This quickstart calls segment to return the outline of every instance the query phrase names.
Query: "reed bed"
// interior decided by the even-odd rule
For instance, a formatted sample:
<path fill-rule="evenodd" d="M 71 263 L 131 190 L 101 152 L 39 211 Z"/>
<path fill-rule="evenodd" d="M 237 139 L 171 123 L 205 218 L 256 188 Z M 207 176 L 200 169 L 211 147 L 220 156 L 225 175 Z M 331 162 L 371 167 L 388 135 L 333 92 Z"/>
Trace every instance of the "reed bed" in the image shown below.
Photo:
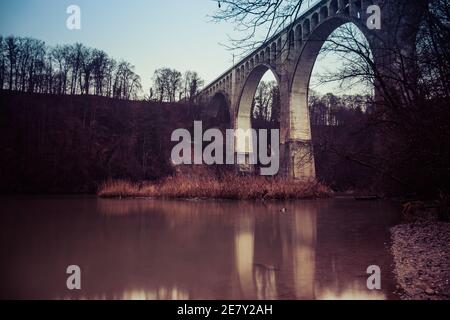
<path fill-rule="evenodd" d="M 299 181 L 290 179 L 249 176 L 243 176 L 227 175 L 220 178 L 196 177 L 190 177 L 180 176 L 170 177 L 158 182 L 150 183 L 151 182 L 135 183 L 123 180 L 109 181 L 102 184 L 98 191 L 98 196 L 104 198 L 135 198 L 139 197 L 160 198 L 180 198 L 221 199 L 252 200 L 274 200 L 307 199 L 328 198 L 331 194 L 330 189 L 324 185 L 316 181 Z"/>

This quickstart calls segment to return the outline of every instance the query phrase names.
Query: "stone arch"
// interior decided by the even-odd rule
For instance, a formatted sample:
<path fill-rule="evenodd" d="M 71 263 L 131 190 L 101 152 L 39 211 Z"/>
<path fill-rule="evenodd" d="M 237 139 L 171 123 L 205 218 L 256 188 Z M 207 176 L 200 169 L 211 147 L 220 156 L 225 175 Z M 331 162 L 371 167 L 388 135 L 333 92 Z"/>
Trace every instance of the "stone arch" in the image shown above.
<path fill-rule="evenodd" d="M 350 22 L 355 24 L 365 36 L 370 45 L 372 40 L 367 33 L 365 28 L 360 24 L 349 17 L 339 16 L 329 17 L 325 22 L 320 24 L 311 32 L 310 37 L 304 45 L 301 53 L 296 63 L 292 79 L 290 83 L 290 105 L 289 134 L 289 140 L 299 142 L 299 148 L 305 149 L 298 152 L 302 155 L 308 154 L 312 156 L 311 135 L 311 128 L 308 101 L 309 85 L 314 65 L 322 47 L 327 38 L 338 28 L 342 25 Z M 292 174 L 297 178 L 314 177 L 315 173 L 314 160 L 312 158 L 310 164 L 303 166 L 299 166 L 294 163 L 290 165 L 297 171 Z"/>
<path fill-rule="evenodd" d="M 235 125 L 235 129 L 240 129 L 247 130 L 252 128 L 251 121 L 252 105 L 255 94 L 258 86 L 265 73 L 270 70 L 273 74 L 278 84 L 280 85 L 280 78 L 279 76 L 271 65 L 265 63 L 257 65 L 248 75 L 245 81 L 238 99 L 236 114 Z M 244 146 L 241 143 L 236 139 L 235 151 L 238 153 L 249 153 L 252 151 L 242 147 Z"/>

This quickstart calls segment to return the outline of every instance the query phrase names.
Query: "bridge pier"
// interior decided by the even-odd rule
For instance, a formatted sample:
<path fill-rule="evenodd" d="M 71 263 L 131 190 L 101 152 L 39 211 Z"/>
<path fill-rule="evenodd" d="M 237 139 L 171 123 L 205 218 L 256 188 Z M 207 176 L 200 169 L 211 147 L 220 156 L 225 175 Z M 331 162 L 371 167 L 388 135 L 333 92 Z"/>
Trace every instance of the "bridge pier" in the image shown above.
<path fill-rule="evenodd" d="M 286 143 L 285 147 L 287 151 L 286 163 L 285 165 L 287 169 L 286 174 L 288 178 L 292 178 L 298 180 L 305 181 L 309 181 L 315 179 L 316 175 L 313 148 L 312 141 L 290 140 Z"/>

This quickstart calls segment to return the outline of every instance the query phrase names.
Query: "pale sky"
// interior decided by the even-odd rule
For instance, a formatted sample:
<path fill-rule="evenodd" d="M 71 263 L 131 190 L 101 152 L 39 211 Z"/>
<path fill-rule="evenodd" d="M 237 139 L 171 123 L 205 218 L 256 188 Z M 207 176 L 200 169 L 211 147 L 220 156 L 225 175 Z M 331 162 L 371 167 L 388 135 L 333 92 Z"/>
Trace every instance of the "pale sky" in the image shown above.
<path fill-rule="evenodd" d="M 210 0 L 15 0 L 7 1 L 1 0 L 0 5 L 0 34 L 4 36 L 12 34 L 18 36 L 28 36 L 42 40 L 51 45 L 80 42 L 90 47 L 101 49 L 117 60 L 123 59 L 136 66 L 136 72 L 141 76 L 145 94 L 151 84 L 151 80 L 154 70 L 161 67 L 170 67 L 183 72 L 187 70 L 197 71 L 207 84 L 232 66 L 232 53 L 220 44 L 226 44 L 234 31 L 234 25 L 225 22 L 213 23 L 210 17 L 217 11 L 217 2 Z M 66 29 L 67 7 L 74 4 L 81 8 L 81 30 L 70 30 Z M 323 89 L 329 92 L 329 87 Z"/>

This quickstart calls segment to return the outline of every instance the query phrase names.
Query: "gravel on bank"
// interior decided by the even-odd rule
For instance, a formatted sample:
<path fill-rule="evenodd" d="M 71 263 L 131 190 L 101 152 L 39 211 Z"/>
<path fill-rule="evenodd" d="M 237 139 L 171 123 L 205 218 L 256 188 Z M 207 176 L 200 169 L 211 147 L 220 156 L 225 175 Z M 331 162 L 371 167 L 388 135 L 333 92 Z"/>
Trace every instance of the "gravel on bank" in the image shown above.
<path fill-rule="evenodd" d="M 450 300 L 450 223 L 444 223 L 432 221 L 426 222 L 422 221 L 408 224 L 397 225 L 391 229 L 392 241 L 392 252 L 395 264 L 395 273 L 398 285 L 398 291 L 402 299 L 409 300 Z"/>

